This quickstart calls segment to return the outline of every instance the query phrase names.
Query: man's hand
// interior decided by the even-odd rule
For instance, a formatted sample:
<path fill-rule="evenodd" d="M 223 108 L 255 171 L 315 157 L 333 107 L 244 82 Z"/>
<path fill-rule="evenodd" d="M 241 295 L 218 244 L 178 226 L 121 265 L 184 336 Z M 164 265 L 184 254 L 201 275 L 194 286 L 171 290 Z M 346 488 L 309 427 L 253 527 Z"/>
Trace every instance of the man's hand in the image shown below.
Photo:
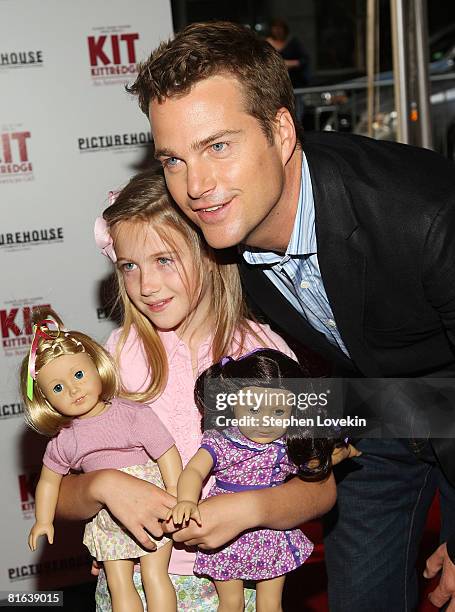
<path fill-rule="evenodd" d="M 201 526 L 192 520 L 189 525 L 175 532 L 172 539 L 177 542 L 184 542 L 189 546 L 197 546 L 204 550 L 218 548 L 236 537 L 242 532 L 254 525 L 254 521 L 249 522 L 245 517 L 251 516 L 252 507 L 248 508 L 247 497 L 242 494 L 235 493 L 218 495 L 207 499 L 200 503 L 198 507 L 200 512 Z"/>
<path fill-rule="evenodd" d="M 343 446 L 335 447 L 332 453 L 332 466 L 334 466 L 346 459 L 360 456 L 363 453 L 352 445 L 348 444 L 347 446 Z"/>
<path fill-rule="evenodd" d="M 118 470 L 107 470 L 100 473 L 100 477 L 94 485 L 96 498 L 108 508 L 115 518 L 129 530 L 142 546 L 149 550 L 154 550 L 156 546 L 149 537 L 148 533 L 159 539 L 163 534 L 163 530 L 161 521 L 165 519 L 170 509 L 174 507 L 176 499 L 165 491 L 152 484 Z"/>
<path fill-rule="evenodd" d="M 450 559 L 447 552 L 446 544 L 442 543 L 437 549 L 427 560 L 425 569 L 423 574 L 425 578 L 431 579 L 440 571 L 442 570 L 439 583 L 435 590 L 429 594 L 428 598 L 433 605 L 439 608 L 448 602 L 450 602 L 447 608 L 447 612 L 455 612 L 455 566 Z"/>

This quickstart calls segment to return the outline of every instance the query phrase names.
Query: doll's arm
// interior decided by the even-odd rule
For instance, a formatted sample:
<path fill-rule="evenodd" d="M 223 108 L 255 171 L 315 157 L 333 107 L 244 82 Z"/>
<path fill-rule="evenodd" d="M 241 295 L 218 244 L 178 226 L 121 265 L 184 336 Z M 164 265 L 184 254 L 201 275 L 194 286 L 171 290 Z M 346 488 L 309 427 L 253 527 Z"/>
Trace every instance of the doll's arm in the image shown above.
<path fill-rule="evenodd" d="M 174 445 L 157 459 L 158 466 L 160 470 L 167 492 L 175 496 L 177 495 L 177 486 L 178 480 L 183 468 L 180 455 L 175 445 Z"/>
<path fill-rule="evenodd" d="M 213 467 L 213 459 L 209 452 L 201 447 L 188 463 L 178 479 L 177 495 L 178 503 L 168 514 L 166 521 L 172 518 L 174 523 L 179 525 L 188 522 L 191 517 L 201 526 L 201 519 L 198 507 L 198 503 L 204 481 L 211 471 Z"/>
<path fill-rule="evenodd" d="M 36 520 L 30 532 L 28 542 L 32 551 L 36 550 L 38 538 L 42 535 L 46 534 L 50 545 L 53 541 L 54 531 L 53 524 L 60 486 L 62 479 L 62 475 L 55 472 L 43 465 L 41 472 L 35 495 L 35 516 Z"/>

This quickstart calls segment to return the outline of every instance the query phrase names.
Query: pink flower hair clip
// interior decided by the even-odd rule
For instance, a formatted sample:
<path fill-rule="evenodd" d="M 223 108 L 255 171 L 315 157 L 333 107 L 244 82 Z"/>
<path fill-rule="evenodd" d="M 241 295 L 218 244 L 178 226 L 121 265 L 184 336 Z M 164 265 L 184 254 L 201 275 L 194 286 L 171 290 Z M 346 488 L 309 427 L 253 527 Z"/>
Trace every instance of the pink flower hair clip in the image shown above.
<path fill-rule="evenodd" d="M 114 263 L 116 264 L 117 258 L 113 244 L 113 240 L 108 227 L 107 223 L 103 217 L 100 216 L 95 219 L 94 234 L 96 244 L 102 254 L 109 258 Z M 114 204 L 119 192 L 109 191 L 108 197 L 109 205 Z"/>
<path fill-rule="evenodd" d="M 104 218 L 100 216 L 96 218 L 95 222 L 94 231 L 95 241 L 97 246 L 103 255 L 107 257 L 114 263 L 116 263 L 117 259 L 113 244 L 113 240 L 108 227 L 107 223 Z"/>

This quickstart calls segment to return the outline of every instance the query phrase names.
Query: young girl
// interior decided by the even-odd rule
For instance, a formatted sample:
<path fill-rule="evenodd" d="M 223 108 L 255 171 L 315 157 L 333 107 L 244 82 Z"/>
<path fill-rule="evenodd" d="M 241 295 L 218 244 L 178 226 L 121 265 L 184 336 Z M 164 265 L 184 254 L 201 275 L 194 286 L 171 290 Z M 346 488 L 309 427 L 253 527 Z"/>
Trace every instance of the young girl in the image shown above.
<path fill-rule="evenodd" d="M 204 433 L 200 448 L 184 469 L 178 481 L 178 503 L 168 515 L 176 523 L 185 523 L 191 518 L 201 523 L 198 505 L 202 487 L 208 475 L 212 474 L 217 478 L 207 496 L 279 486 L 287 479 L 295 475 L 303 479 L 325 479 L 329 473 L 334 441 L 327 438 L 315 439 L 312 435 L 311 428 L 293 427 L 286 432 L 290 417 L 302 418 L 303 414 L 298 411 L 299 383 L 306 374 L 297 362 L 277 350 L 259 349 L 237 359 L 225 358 L 205 371 L 196 381 L 195 398 L 204 417 Z M 312 551 L 313 546 L 300 529 L 280 530 L 261 529 L 248 531 L 217 551 L 198 551 L 194 570 L 196 574 L 208 576 L 214 580 L 220 601 L 219 610 L 234 612 L 243 609 L 243 580 L 257 580 L 256 599 L 258 609 L 281 610 L 281 598 L 286 574 L 303 564 Z"/>
<path fill-rule="evenodd" d="M 36 550 L 38 537 L 45 534 L 51 544 L 54 536 L 53 521 L 62 477 L 72 469 L 88 472 L 105 468 L 115 468 L 163 487 L 163 480 L 168 490 L 173 493 L 182 467 L 181 460 L 171 435 L 149 406 L 116 397 L 119 385 L 116 370 L 108 353 L 97 343 L 81 332 L 64 330 L 61 320 L 51 309 L 35 312 L 34 335 L 29 356 L 24 359 L 21 371 L 21 387 L 25 404 L 27 421 L 38 432 L 52 437 L 47 446 L 35 498 L 36 521 L 30 533 L 29 544 L 32 550 Z M 143 607 L 132 582 L 134 559 L 140 557 L 141 572 L 149 610 L 176 610 L 175 592 L 168 576 L 168 565 L 172 544 L 167 538 L 155 542 L 159 550 L 152 552 L 142 549 L 119 524 L 103 508 L 85 528 L 84 541 L 93 556 L 104 563 L 114 612 L 142 611 Z"/>
<path fill-rule="evenodd" d="M 194 402 L 194 383 L 199 373 L 226 354 L 237 357 L 259 346 L 272 346 L 292 355 L 284 341 L 267 327 L 247 320 L 236 264 L 226 263 L 208 247 L 196 228 L 191 225 L 169 198 L 161 172 L 148 171 L 135 177 L 118 195 L 115 203 L 104 211 L 103 218 L 97 220 L 95 231 L 98 247 L 115 263 L 123 311 L 124 325 L 112 334 L 107 343 L 108 350 L 115 356 L 120 368 L 123 391 L 134 401 L 152 402 L 155 411 L 174 437 L 185 465 L 198 449 L 202 435 L 200 414 Z M 212 582 L 193 576 L 194 554 L 181 545 L 175 545 L 170 562 L 171 577 L 176 588 L 179 610 L 216 610 L 217 600 Z M 104 578 L 101 574 L 97 592 L 98 610 L 105 612 L 110 608 Z M 246 610 L 254 610 L 254 591 L 248 590 Z"/>

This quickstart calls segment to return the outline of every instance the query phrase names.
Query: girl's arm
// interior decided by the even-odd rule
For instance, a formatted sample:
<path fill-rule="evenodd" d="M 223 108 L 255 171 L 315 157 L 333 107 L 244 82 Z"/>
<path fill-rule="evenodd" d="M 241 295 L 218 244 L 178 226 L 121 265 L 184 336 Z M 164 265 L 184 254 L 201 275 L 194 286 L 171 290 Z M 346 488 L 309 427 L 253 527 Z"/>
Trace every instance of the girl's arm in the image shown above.
<path fill-rule="evenodd" d="M 175 445 L 157 459 L 158 466 L 160 470 L 167 492 L 175 496 L 177 495 L 177 485 L 180 474 L 181 475 L 183 468 L 180 455 Z"/>
<path fill-rule="evenodd" d="M 167 513 L 175 504 L 175 498 L 159 487 L 118 470 L 106 469 L 78 475 L 69 475 L 64 477 L 61 485 L 56 514 L 60 518 L 72 520 L 86 520 L 91 518 L 104 507 L 108 508 L 111 513 L 129 530 L 143 547 L 151 551 L 156 547 L 147 534 L 147 530 L 156 538 L 163 536 L 162 520 L 166 518 Z"/>
<path fill-rule="evenodd" d="M 62 475 L 55 472 L 43 465 L 40 477 L 35 494 L 35 523 L 30 531 L 28 543 L 32 551 L 36 550 L 38 538 L 46 533 L 49 544 L 53 543 L 54 530 L 53 525 L 59 490 L 62 479 Z"/>
<path fill-rule="evenodd" d="M 211 549 L 220 547 L 248 529 L 266 528 L 283 530 L 291 529 L 328 512 L 333 506 L 336 500 L 336 487 L 333 474 L 328 479 L 322 482 L 311 483 L 295 478 L 278 487 L 215 496 L 205 500 L 199 506 L 202 526 L 192 523 L 172 535 L 175 541 L 182 541 L 189 545 L 197 545 L 203 549 Z"/>
<path fill-rule="evenodd" d="M 188 522 L 191 517 L 201 526 L 201 519 L 198 507 L 198 503 L 204 481 L 210 473 L 213 467 L 213 459 L 209 452 L 201 447 L 188 463 L 178 479 L 177 495 L 178 503 L 167 515 L 167 520 L 173 519 L 174 524 L 180 524 Z"/>

